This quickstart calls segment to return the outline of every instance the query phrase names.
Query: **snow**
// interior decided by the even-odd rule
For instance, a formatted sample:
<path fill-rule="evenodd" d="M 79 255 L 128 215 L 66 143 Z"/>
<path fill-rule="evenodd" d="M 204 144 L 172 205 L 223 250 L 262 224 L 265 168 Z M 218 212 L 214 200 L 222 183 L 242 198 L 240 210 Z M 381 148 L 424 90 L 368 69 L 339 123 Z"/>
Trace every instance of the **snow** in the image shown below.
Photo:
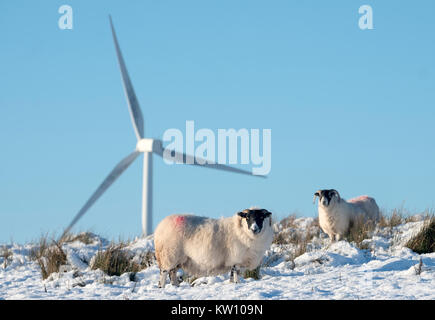
<path fill-rule="evenodd" d="M 4 258 L 0 258 L 0 299 L 176 299 L 191 299 L 195 300 L 224 299 L 262 300 L 269 299 L 426 299 L 431 300 L 435 299 L 435 253 L 423 254 L 419 255 L 404 247 L 405 242 L 423 226 L 423 220 L 413 222 L 409 222 L 390 229 L 386 228 L 379 230 L 369 239 L 364 240 L 365 250 L 360 249 L 353 243 L 342 241 L 333 243 L 323 234 L 313 239 L 308 251 L 292 260 L 282 253 L 282 247 L 274 245 L 266 252 L 265 259 L 268 263 L 261 268 L 261 280 L 243 279 L 237 284 L 229 283 L 229 275 L 198 278 L 191 284 L 183 281 L 178 288 L 168 284 L 165 289 L 158 289 L 159 269 L 155 264 L 137 273 L 134 282 L 127 273 L 120 276 L 108 276 L 100 270 L 92 270 L 89 266 L 98 251 L 107 247 L 109 242 L 94 235 L 90 244 L 85 244 L 79 241 L 64 243 L 63 247 L 68 259 L 68 265 L 59 273 L 54 273 L 43 281 L 38 264 L 29 257 L 30 251 L 37 245 L 33 244 L 17 245 L 0 245 L 13 253 L 4 269 Z M 131 242 L 126 248 L 135 259 L 149 251 L 154 251 L 153 236 L 144 239 L 139 238 Z M 295 228 L 307 228 L 312 225 L 313 218 L 300 218 L 295 220 Z M 422 264 L 419 272 L 420 259 Z"/>

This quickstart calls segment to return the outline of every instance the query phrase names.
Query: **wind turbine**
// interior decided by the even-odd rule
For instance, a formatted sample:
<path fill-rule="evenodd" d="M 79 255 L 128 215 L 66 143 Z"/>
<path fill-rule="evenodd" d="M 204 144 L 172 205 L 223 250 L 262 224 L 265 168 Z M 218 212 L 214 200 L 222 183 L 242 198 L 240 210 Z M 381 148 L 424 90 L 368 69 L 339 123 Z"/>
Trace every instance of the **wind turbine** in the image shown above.
<path fill-rule="evenodd" d="M 133 126 L 137 138 L 137 142 L 135 150 L 119 162 L 100 185 L 80 210 L 63 233 L 61 239 L 65 236 L 78 221 L 127 168 L 132 164 L 142 152 L 144 156 L 143 161 L 143 182 L 142 205 L 142 229 L 144 237 L 152 233 L 152 157 L 153 153 L 165 159 L 165 154 L 161 140 L 145 138 L 144 131 L 144 123 L 143 116 L 126 67 L 118 42 L 111 17 L 109 15 L 110 24 L 121 74 L 122 81 Z M 210 168 L 250 175 L 254 175 L 250 172 L 222 164 L 208 163 L 203 159 L 170 150 L 171 155 L 171 159 L 186 164 L 190 164 Z"/>

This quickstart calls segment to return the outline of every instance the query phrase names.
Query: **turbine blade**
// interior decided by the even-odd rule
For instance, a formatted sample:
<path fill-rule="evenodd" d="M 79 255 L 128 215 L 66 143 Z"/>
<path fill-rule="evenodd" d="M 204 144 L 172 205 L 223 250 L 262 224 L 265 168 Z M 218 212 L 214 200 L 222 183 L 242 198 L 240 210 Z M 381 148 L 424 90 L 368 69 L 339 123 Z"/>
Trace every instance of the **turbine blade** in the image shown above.
<path fill-rule="evenodd" d="M 144 138 L 144 122 L 142 113 L 134 90 L 127 69 L 119 46 L 114 27 L 112 21 L 111 16 L 109 16 L 113 39 L 115 44 L 116 52 L 120 69 L 123 82 L 124 89 L 126 96 L 130 114 L 134 129 L 138 140 Z"/>
<path fill-rule="evenodd" d="M 76 215 L 72 221 L 63 233 L 61 239 L 65 236 L 78 221 L 87 211 L 100 197 L 116 180 L 134 161 L 141 153 L 137 151 L 135 151 L 129 155 L 119 162 L 106 178 L 92 195 L 89 199 Z"/>
<path fill-rule="evenodd" d="M 249 171 L 226 165 L 216 163 L 210 164 L 212 163 L 206 163 L 206 160 L 201 158 L 188 155 L 171 150 L 171 157 L 175 157 L 177 159 L 183 160 L 176 163 L 183 163 L 187 165 L 194 165 L 202 167 L 220 170 L 232 172 L 242 174 L 260 177 L 262 178 L 266 178 L 266 176 L 259 175 L 255 175 Z M 164 151 L 165 149 L 162 147 L 155 151 L 156 154 L 165 159 Z"/>

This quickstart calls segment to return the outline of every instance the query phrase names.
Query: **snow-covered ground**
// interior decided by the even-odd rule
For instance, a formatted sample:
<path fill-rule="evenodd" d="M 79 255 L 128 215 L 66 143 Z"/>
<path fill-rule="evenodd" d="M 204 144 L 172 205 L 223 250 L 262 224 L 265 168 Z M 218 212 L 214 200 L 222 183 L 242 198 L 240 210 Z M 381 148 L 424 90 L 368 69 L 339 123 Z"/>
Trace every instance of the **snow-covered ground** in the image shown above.
<path fill-rule="evenodd" d="M 5 268 L 3 258 L 0 258 L 0 299 L 198 299 L 202 300 L 211 299 L 404 299 L 435 299 L 435 253 L 420 255 L 403 246 L 407 240 L 421 229 L 423 221 L 405 223 L 391 229 L 380 230 L 363 244 L 367 249 L 361 250 L 353 243 L 342 241 L 330 244 L 329 240 L 323 235 L 313 239 L 308 251 L 294 259 L 287 259 L 282 247 L 273 245 L 266 255 L 267 266 L 263 266 L 260 280 L 246 279 L 237 284 L 230 283 L 228 275 L 200 278 L 194 281 L 194 286 L 184 281 L 178 288 L 168 284 L 165 289 L 159 289 L 157 285 L 159 274 L 158 266 L 154 265 L 136 274 L 135 281 L 131 281 L 128 274 L 109 277 L 99 270 L 91 270 L 89 264 L 99 249 L 104 249 L 109 243 L 103 239 L 96 237 L 94 242 L 87 245 L 79 241 L 63 244 L 63 248 L 67 255 L 69 265 L 65 272 L 52 274 L 48 279 L 42 280 L 40 269 L 36 262 L 30 259 L 29 252 L 36 244 L 16 245 L 5 245 L 13 253 Z M 152 237 L 145 239 L 136 239 L 126 248 L 137 257 L 154 248 Z M 295 223 L 302 228 L 311 224 L 313 218 L 298 218 Z M 422 266 L 417 273 L 421 259 Z"/>

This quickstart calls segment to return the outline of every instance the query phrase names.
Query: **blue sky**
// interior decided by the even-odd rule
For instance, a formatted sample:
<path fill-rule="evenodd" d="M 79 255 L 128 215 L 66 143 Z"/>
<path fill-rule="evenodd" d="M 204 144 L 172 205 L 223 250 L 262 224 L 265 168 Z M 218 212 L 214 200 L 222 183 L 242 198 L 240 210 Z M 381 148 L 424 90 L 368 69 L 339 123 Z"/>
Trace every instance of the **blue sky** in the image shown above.
<path fill-rule="evenodd" d="M 267 180 L 193 167 L 169 166 L 154 157 L 154 225 L 168 214 L 187 212 L 214 217 L 227 216 L 253 205 L 268 208 L 278 220 L 296 211 L 300 216 L 315 216 L 317 211 L 312 202 L 313 193 L 320 188 L 336 188 L 345 199 L 365 193 L 375 197 L 380 207 L 388 210 L 402 205 L 414 212 L 434 207 L 435 161 L 435 42 L 434 1 L 413 2 L 368 0 L 326 1 L 190 1 L 5 1 L 0 2 L 0 147 L 0 242 L 36 240 L 42 233 L 60 234 L 91 194 L 116 164 L 134 149 L 136 142 L 123 91 L 107 14 L 112 15 L 120 44 L 145 120 L 145 132 L 148 137 L 162 138 L 164 130 L 175 128 L 185 131 L 185 120 L 194 120 L 196 129 L 256 128 L 272 130 L 272 169 Z M 74 230 L 90 230 L 111 239 L 133 237 L 141 234 L 141 201 L 142 161 L 136 161 L 82 219 Z M 372 5 L 374 30 L 360 30 L 358 7 L 365 4 Z M 60 30 L 58 9 L 63 3 L 73 7 L 73 30 Z"/>

